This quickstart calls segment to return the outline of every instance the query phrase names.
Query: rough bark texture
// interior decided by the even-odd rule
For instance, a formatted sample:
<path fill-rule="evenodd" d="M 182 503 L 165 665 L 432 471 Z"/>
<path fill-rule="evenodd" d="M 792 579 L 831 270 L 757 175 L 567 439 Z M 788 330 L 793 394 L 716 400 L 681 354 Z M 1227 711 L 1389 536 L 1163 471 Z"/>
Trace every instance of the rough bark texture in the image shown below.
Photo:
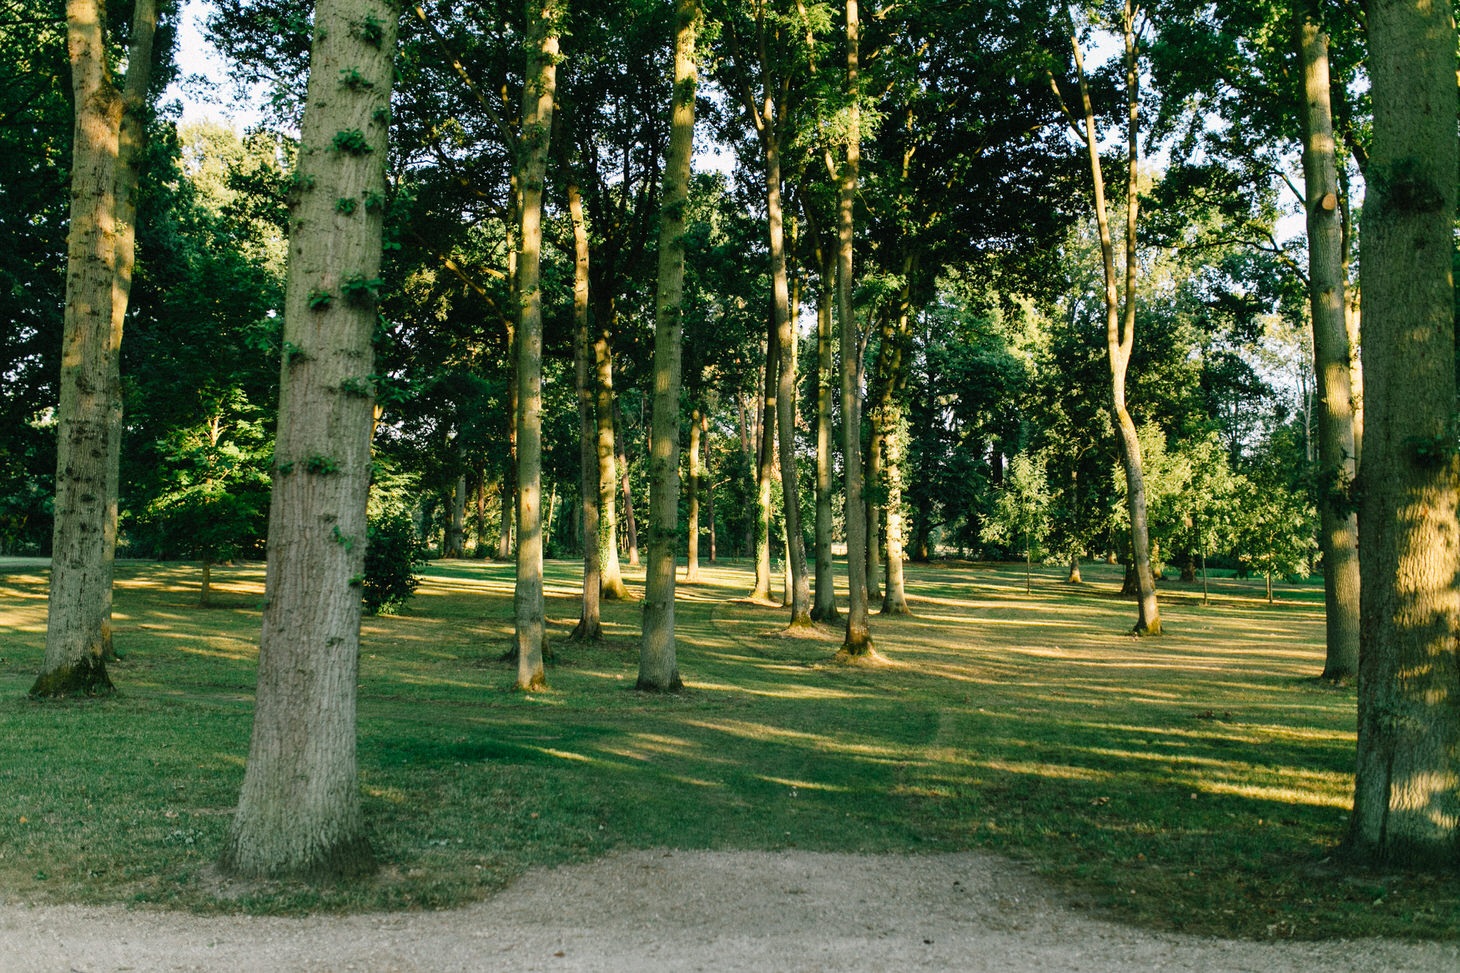
<path fill-rule="evenodd" d="M 638 535 L 624 434 L 622 430 L 623 425 L 622 412 L 619 401 L 615 400 L 613 404 L 613 411 L 617 468 L 620 475 L 625 525 L 624 536 L 628 562 L 632 567 L 640 564 Z"/>
<path fill-rule="evenodd" d="M 822 291 L 817 320 L 817 354 L 816 391 L 817 424 L 815 543 L 815 577 L 814 600 L 811 616 L 814 620 L 830 624 L 840 618 L 834 588 L 835 582 L 832 549 L 833 502 L 833 480 L 831 404 L 835 380 L 832 325 L 832 307 L 835 297 L 836 252 L 828 247 L 823 257 L 821 270 Z"/>
<path fill-rule="evenodd" d="M 33 696 L 111 692 L 112 686 L 103 661 L 105 610 L 109 603 L 110 568 L 107 563 L 108 498 L 112 421 L 109 392 L 114 358 L 112 305 L 116 271 L 116 164 L 123 99 L 113 83 L 107 60 L 103 5 L 95 0 L 68 0 L 66 7 L 68 47 L 75 107 L 70 222 L 58 417 L 58 453 L 46 646 L 41 672 L 30 691 Z"/>
<path fill-rule="evenodd" d="M 1359 522 L 1362 575 L 1357 774 L 1349 844 L 1356 856 L 1383 864 L 1454 869 L 1460 862 L 1460 588 L 1460 530 L 1456 507 L 1460 486 L 1455 437 L 1454 305 L 1451 269 L 1457 159 L 1455 116 L 1456 39 L 1449 0 L 1426 3 L 1374 0 L 1367 5 L 1374 121 L 1361 256 L 1366 411 Z"/>
<path fill-rule="evenodd" d="M 848 553 L 849 608 L 842 652 L 851 657 L 865 656 L 874 650 L 868 619 L 867 552 L 866 519 L 863 496 L 860 421 L 859 353 L 853 304 L 854 210 L 860 158 L 860 131 L 859 25 L 857 0 L 847 0 L 847 82 L 851 97 L 849 137 L 839 181 L 837 280 L 843 428 L 843 453 Z"/>
<path fill-rule="evenodd" d="M 693 144 L 696 82 L 695 39 L 699 9 L 698 0 L 676 0 L 674 89 L 672 98 L 670 147 L 665 162 L 659 241 L 653 391 L 649 542 L 638 687 L 642 691 L 678 691 L 682 686 L 676 659 L 674 625 L 676 557 L 679 493 L 679 402 L 681 361 L 685 215 Z"/>
<path fill-rule="evenodd" d="M 364 558 L 374 396 L 360 393 L 373 371 L 372 337 L 377 317 L 374 294 L 381 257 L 382 207 L 367 202 L 382 197 L 397 17 L 390 6 L 368 0 L 322 0 L 318 5 L 291 225 L 285 308 L 285 345 L 299 350 L 283 361 L 276 462 L 269 523 L 268 559 L 254 726 L 242 791 L 220 864 L 225 871 L 252 876 L 327 876 L 352 874 L 374 866 L 361 808 L 356 757 L 356 709 L 361 601 L 359 584 Z M 337 202 L 343 199 L 364 201 L 347 214 Z"/>
<path fill-rule="evenodd" d="M 518 445 L 517 508 L 518 533 L 514 606 L 519 690 L 533 690 L 545 685 L 543 663 L 545 632 L 543 580 L 542 463 L 542 296 L 540 279 L 542 201 L 552 119 L 558 51 L 558 24 L 562 16 L 561 0 L 527 0 L 528 60 L 522 110 L 522 133 L 519 162 L 523 173 L 520 252 L 517 268 L 521 307 L 517 336 Z"/>
<path fill-rule="evenodd" d="M 1305 83 L 1302 117 L 1304 129 L 1303 165 L 1305 178 L 1309 263 L 1309 292 L 1314 343 L 1314 363 L 1318 381 L 1318 453 L 1319 481 L 1328 496 L 1320 498 L 1320 549 L 1322 554 L 1326 610 L 1326 640 L 1325 679 L 1342 679 L 1354 676 L 1358 670 L 1360 573 L 1357 545 L 1357 516 L 1347 500 L 1356 469 L 1350 345 L 1346 319 L 1344 250 L 1330 94 L 1327 36 L 1318 23 L 1315 3 L 1299 6 L 1298 38 Z"/>
<path fill-rule="evenodd" d="M 1078 38 L 1072 31 L 1071 38 L 1077 64 L 1088 151 L 1092 172 L 1096 215 L 1100 233 L 1107 328 L 1107 349 L 1111 387 L 1111 408 L 1119 442 L 1127 489 L 1127 509 L 1130 523 L 1133 564 L 1139 608 L 1135 632 L 1145 635 L 1158 635 L 1162 629 L 1151 561 L 1143 469 L 1136 427 L 1126 405 L 1126 377 L 1133 346 L 1135 319 L 1135 287 L 1138 265 L 1136 232 L 1138 212 L 1137 176 L 1139 163 L 1138 123 L 1139 95 L 1132 4 L 1125 2 L 1122 20 L 1125 54 L 1127 109 L 1127 186 L 1124 314 L 1121 305 L 1093 110 L 1089 97 Z"/>
<path fill-rule="evenodd" d="M 589 313 L 589 257 L 588 236 L 580 190 L 576 182 L 570 182 L 567 191 L 575 248 L 574 305 L 575 334 L 574 341 L 575 380 L 580 422 L 580 474 L 581 528 L 584 564 L 581 614 L 571 638 L 580 641 L 596 641 L 602 638 L 600 605 L 601 587 L 601 565 L 599 541 L 599 474 L 596 437 L 595 394 L 591 383 Z"/>
<path fill-rule="evenodd" d="M 453 488 L 451 509 L 444 554 L 447 558 L 460 558 L 464 556 L 465 544 L 465 528 L 467 481 L 465 474 L 459 475 Z"/>

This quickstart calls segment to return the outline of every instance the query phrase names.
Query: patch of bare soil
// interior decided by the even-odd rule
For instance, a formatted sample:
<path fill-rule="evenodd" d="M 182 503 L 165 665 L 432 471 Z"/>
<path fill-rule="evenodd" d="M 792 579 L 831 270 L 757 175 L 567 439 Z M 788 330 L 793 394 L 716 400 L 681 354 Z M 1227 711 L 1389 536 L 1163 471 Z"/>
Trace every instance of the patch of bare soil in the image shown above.
<path fill-rule="evenodd" d="M 1092 919 L 1056 903 L 1039 883 L 999 857 L 971 853 L 928 857 L 752 852 L 658 851 L 621 852 L 589 864 L 532 872 L 487 902 L 451 911 L 289 919 L 239 916 L 207 917 L 120 908 L 0 906 L 0 969 L 11 973 L 132 970 L 307 971 L 761 971 L 922 970 L 1117 973 L 1142 970 L 1361 973 L 1451 973 L 1460 968 L 1460 945 L 1372 940 L 1311 943 L 1221 941 L 1147 932 Z"/>

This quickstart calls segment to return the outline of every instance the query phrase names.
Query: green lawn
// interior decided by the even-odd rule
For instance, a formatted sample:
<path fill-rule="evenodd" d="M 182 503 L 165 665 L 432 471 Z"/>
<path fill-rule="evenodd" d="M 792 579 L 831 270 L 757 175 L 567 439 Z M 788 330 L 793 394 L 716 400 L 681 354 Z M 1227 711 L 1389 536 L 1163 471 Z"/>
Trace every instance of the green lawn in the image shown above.
<path fill-rule="evenodd" d="M 616 846 L 933 853 L 985 847 L 1030 865 L 1083 906 L 1158 927 L 1261 937 L 1457 936 L 1460 894 L 1453 876 L 1399 876 L 1348 870 L 1331 858 L 1346 823 L 1354 742 L 1354 691 L 1321 684 L 1322 590 L 1315 584 L 1277 586 L 1278 604 L 1265 603 L 1261 579 L 1214 581 L 1211 607 L 1190 586 L 1163 585 L 1165 636 L 1144 641 L 1127 636 L 1135 606 L 1115 596 L 1116 568 L 1086 565 L 1084 586 L 1061 585 L 1063 570 L 1043 569 L 1026 597 L 1022 564 L 909 566 L 910 618 L 872 619 L 885 668 L 836 666 L 837 632 L 821 640 L 780 637 L 783 612 L 739 600 L 751 583 L 746 564 L 719 564 L 679 592 L 679 660 L 687 692 L 670 698 L 635 693 L 638 603 L 605 604 L 606 644 L 585 647 L 566 641 L 577 615 L 575 563 L 550 563 L 547 589 L 555 653 L 548 692 L 524 696 L 510 689 L 515 669 L 497 659 L 510 645 L 512 566 L 472 561 L 435 562 L 404 614 L 365 622 L 359 723 L 362 788 L 382 871 L 371 882 L 321 888 L 223 883 L 211 872 L 247 757 L 263 569 L 256 564 L 214 570 L 216 608 L 198 609 L 194 565 L 123 562 L 118 568 L 116 697 L 97 701 L 31 702 L 25 695 L 39 664 L 46 615 L 44 562 L 0 561 L 0 893 L 7 901 L 121 901 L 256 912 L 448 906 L 490 894 L 527 868 L 594 857 Z"/>

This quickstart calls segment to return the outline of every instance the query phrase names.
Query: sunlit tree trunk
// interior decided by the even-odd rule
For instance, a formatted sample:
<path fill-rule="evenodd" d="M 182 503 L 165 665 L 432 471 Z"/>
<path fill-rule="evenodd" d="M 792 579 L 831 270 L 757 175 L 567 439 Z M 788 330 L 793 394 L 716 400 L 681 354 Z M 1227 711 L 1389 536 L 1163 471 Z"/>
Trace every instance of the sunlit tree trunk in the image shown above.
<path fill-rule="evenodd" d="M 597 434 L 596 445 L 598 472 L 599 528 L 598 541 L 600 565 L 602 570 L 601 595 L 605 600 L 623 600 L 629 598 L 629 592 L 622 579 L 618 546 L 618 517 L 616 497 L 619 479 L 616 466 L 612 357 L 609 341 L 610 334 L 608 322 L 601 322 L 602 328 L 596 336 L 593 349 L 595 369 L 595 407 Z"/>
<path fill-rule="evenodd" d="M 545 685 L 543 662 L 545 635 L 543 579 L 542 466 L 542 298 L 540 276 L 542 203 L 555 89 L 559 23 L 563 15 L 562 0 L 527 0 L 526 12 L 529 39 L 527 79 L 523 95 L 521 158 L 522 182 L 522 221 L 518 273 L 521 307 L 517 336 L 518 441 L 516 586 L 514 600 L 519 689 L 532 690 Z"/>
<path fill-rule="evenodd" d="M 822 289 L 817 314 L 817 352 L 816 393 L 817 425 L 815 541 L 815 589 L 811 618 L 830 625 L 840 619 L 834 589 L 835 579 L 832 546 L 833 513 L 832 398 L 836 378 L 833 345 L 833 306 L 835 299 L 836 252 L 828 248 L 823 255 L 821 270 Z"/>
<path fill-rule="evenodd" d="M 449 524 L 444 556 L 451 558 L 463 557 L 465 540 L 466 488 L 467 483 L 465 474 L 460 474 L 457 479 L 452 492 Z"/>
<path fill-rule="evenodd" d="M 777 379 L 780 351 L 777 337 L 773 330 L 768 336 L 760 415 L 758 451 L 755 469 L 757 489 L 755 533 L 755 585 L 750 595 L 751 599 L 769 601 L 771 597 L 771 566 L 772 488 L 774 465 L 777 393 Z"/>
<path fill-rule="evenodd" d="M 619 402 L 615 399 L 613 406 L 615 437 L 614 443 L 617 459 L 617 467 L 620 477 L 623 504 L 625 528 L 624 536 L 628 563 L 632 566 L 636 566 L 640 563 L 639 544 L 635 512 L 622 418 L 622 412 Z"/>
<path fill-rule="evenodd" d="M 1327 496 L 1320 497 L 1320 549 L 1322 553 L 1326 611 L 1326 658 L 1323 677 L 1338 680 L 1356 675 L 1358 669 L 1360 572 L 1357 545 L 1357 516 L 1346 500 L 1356 470 L 1350 342 L 1347 330 L 1343 238 L 1338 201 L 1338 180 L 1331 107 L 1327 36 L 1318 21 L 1315 3 L 1304 3 L 1298 7 L 1298 30 L 1305 85 L 1302 116 L 1304 128 L 1304 165 L 1309 255 L 1309 288 L 1314 346 L 1314 366 L 1319 381 L 1318 450 L 1320 484 Z"/>
<path fill-rule="evenodd" d="M 866 510 L 863 497 L 860 419 L 859 349 L 853 303 L 854 211 L 860 160 L 860 97 L 858 0 L 846 0 L 847 80 L 850 97 L 849 134 L 839 181 L 837 281 L 843 427 L 843 453 L 848 551 L 849 604 L 842 652 L 851 657 L 865 656 L 874 650 L 868 619 Z"/>
<path fill-rule="evenodd" d="M 677 666 L 674 631 L 674 609 L 679 489 L 679 397 L 680 388 L 685 218 L 693 143 L 696 82 L 695 35 L 699 13 L 699 0 L 676 0 L 674 89 L 672 97 L 670 145 L 665 165 L 661 207 L 655 337 L 651 467 L 650 531 L 638 687 L 639 691 L 677 691 L 682 685 Z M 693 427 L 698 430 L 698 412 Z"/>
<path fill-rule="evenodd" d="M 1138 634 L 1157 635 L 1162 630 L 1151 562 L 1144 479 L 1137 431 L 1126 404 L 1127 371 L 1133 347 L 1136 308 L 1135 289 L 1138 265 L 1137 242 L 1139 144 L 1138 139 L 1139 95 L 1135 24 L 1136 11 L 1128 0 L 1121 9 L 1127 103 L 1127 191 L 1125 253 L 1125 303 L 1122 311 L 1095 121 L 1088 90 L 1078 36 L 1071 29 L 1071 40 L 1077 64 L 1088 154 L 1092 171 L 1096 215 L 1100 233 L 1107 328 L 1107 348 L 1112 396 L 1112 413 L 1119 441 L 1127 488 L 1127 501 L 1132 543 L 1132 566 L 1137 589 L 1138 619 L 1134 629 Z"/>
<path fill-rule="evenodd" d="M 1454 870 L 1460 863 L 1460 677 L 1455 646 L 1460 635 L 1460 520 L 1457 516 L 1460 476 L 1455 437 L 1454 293 L 1451 273 L 1456 195 L 1456 35 L 1449 1 L 1373 0 L 1367 5 L 1373 109 L 1373 133 L 1361 246 L 1361 287 L 1366 416 L 1360 480 L 1361 620 L 1356 787 L 1349 836 L 1349 850 L 1362 859 L 1393 865 Z"/>
<path fill-rule="evenodd" d="M 320 0 L 315 9 L 315 28 L 296 182 L 300 191 L 292 212 L 283 337 L 298 352 L 283 358 L 269 531 L 267 571 L 253 734 L 238 805 L 219 865 L 227 872 L 256 877 L 349 875 L 374 867 L 360 800 L 356 755 L 356 711 L 361 603 L 359 584 L 365 554 L 373 396 L 357 391 L 372 375 L 383 208 L 362 204 L 346 212 L 339 199 L 372 200 L 384 196 L 388 110 L 394 65 L 396 16 L 392 7 L 372 0 Z M 341 81 L 347 65 L 355 82 Z"/>
<path fill-rule="evenodd" d="M 590 362 L 589 301 L 589 256 L 588 237 L 580 190 L 576 181 L 569 181 L 567 191 L 574 241 L 575 264 L 574 283 L 574 351 L 575 379 L 579 413 L 581 526 L 584 565 L 581 614 L 571 638 L 580 641 L 596 641 L 602 637 L 600 605 L 601 579 L 599 536 L 599 470 L 597 452 L 597 428 Z"/>

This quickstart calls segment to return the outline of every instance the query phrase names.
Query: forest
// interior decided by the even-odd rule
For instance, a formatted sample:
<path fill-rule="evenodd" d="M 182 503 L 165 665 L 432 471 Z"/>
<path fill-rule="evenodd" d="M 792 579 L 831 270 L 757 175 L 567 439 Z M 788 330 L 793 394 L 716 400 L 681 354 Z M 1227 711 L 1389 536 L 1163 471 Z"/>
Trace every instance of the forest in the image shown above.
<path fill-rule="evenodd" d="M 633 608 L 640 693 L 681 692 L 675 605 L 726 562 L 747 567 L 749 603 L 780 611 L 777 637 L 834 638 L 825 655 L 873 674 L 884 664 L 869 620 L 919 614 L 907 572 L 973 562 L 1013 562 L 1031 594 L 1035 577 L 1108 579 L 1131 610 L 1098 623 L 1160 644 L 1167 584 L 1208 603 L 1213 584 L 1250 578 L 1270 605 L 1310 576 L 1322 589 L 1322 681 L 1357 690 L 1357 735 L 1345 852 L 1359 862 L 1460 866 L 1460 456 L 1456 436 L 1456 34 L 1449 6 L 1401 0 L 880 2 L 804 0 L 528 0 L 524 2 L 0 0 L 0 283 L 8 297 L 0 340 L 0 557 L 49 559 L 44 642 L 31 697 L 107 696 L 128 644 L 111 620 L 118 562 L 188 562 L 179 582 L 207 607 L 216 575 L 267 562 L 251 748 L 219 864 L 228 873 L 264 876 L 349 876 L 374 867 L 357 769 L 356 704 L 361 618 L 408 611 L 425 562 L 510 566 L 513 679 L 522 693 L 551 691 L 556 653 L 605 640 L 605 617 Z M 179 54 L 182 17 L 199 12 L 228 77 L 189 77 Z M 248 110 L 249 123 L 184 116 L 178 87 Z M 550 636 L 559 586 L 572 567 L 572 634 Z"/>

